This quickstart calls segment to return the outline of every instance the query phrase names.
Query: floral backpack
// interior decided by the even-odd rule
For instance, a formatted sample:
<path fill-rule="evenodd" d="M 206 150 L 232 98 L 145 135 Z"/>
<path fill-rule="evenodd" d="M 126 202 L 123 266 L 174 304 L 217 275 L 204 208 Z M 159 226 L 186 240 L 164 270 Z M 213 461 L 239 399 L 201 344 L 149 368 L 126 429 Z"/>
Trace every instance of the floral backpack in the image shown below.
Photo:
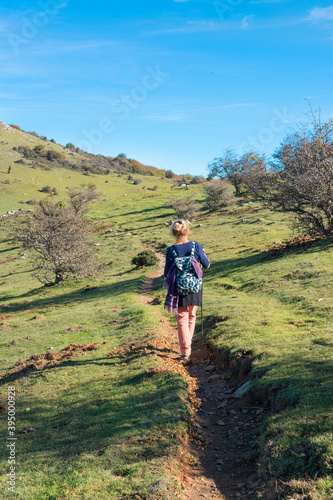
<path fill-rule="evenodd" d="M 198 277 L 193 266 L 192 261 L 194 258 L 195 246 L 195 242 L 193 242 L 192 250 L 190 256 L 182 257 L 178 257 L 173 247 L 171 247 L 172 252 L 174 256 L 174 260 L 177 268 L 176 277 L 176 282 L 178 294 L 181 296 L 199 292 L 202 286 L 202 278 L 198 278 Z"/>

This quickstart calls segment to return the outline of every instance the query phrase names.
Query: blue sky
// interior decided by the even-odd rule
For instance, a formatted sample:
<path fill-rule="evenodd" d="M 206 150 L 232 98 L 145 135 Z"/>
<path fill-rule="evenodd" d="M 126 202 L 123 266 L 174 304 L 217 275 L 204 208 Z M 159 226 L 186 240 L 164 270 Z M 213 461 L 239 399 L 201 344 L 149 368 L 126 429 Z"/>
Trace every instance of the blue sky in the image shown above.
<path fill-rule="evenodd" d="M 74 0 L 11 0 L 8 7 L 0 7 L 0 121 L 17 124 L 27 131 L 33 131 L 64 144 L 71 142 L 91 152 L 114 156 L 123 153 L 144 163 L 180 173 L 207 175 L 207 164 L 228 147 L 240 153 L 252 148 L 270 155 L 293 126 L 306 119 L 309 98 L 314 108 L 320 107 L 323 119 L 333 117 L 333 1 L 251 0 L 147 0 L 122 2 Z"/>

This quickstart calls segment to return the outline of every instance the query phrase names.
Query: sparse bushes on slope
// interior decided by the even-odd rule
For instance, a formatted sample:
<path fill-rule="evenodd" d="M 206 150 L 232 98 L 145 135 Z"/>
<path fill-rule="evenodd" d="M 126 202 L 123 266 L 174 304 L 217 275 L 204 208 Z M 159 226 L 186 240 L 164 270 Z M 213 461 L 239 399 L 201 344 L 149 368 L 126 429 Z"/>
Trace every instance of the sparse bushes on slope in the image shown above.
<path fill-rule="evenodd" d="M 121 154 L 114 158 L 91 154 L 77 148 L 71 143 L 66 143 L 66 148 L 71 156 L 71 161 L 67 160 L 66 156 L 63 152 L 52 149 L 47 149 L 46 145 L 38 143 L 33 149 L 28 146 L 14 146 L 13 150 L 23 155 L 24 159 L 32 159 L 36 168 L 41 168 L 48 170 L 58 167 L 66 168 L 87 173 L 93 173 L 101 175 L 107 175 L 111 172 L 126 174 L 127 173 L 134 173 L 142 175 L 147 175 L 164 176 L 166 171 L 144 165 L 134 159 L 128 159 L 125 154 Z M 41 137 L 34 133 L 30 134 L 40 139 L 47 140 L 46 137 Z M 74 152 L 78 153 L 80 156 L 75 158 Z M 49 142 L 55 142 L 54 140 Z"/>
<path fill-rule="evenodd" d="M 45 186 L 43 186 L 42 190 L 41 188 L 41 192 L 51 194 L 55 196 L 58 195 L 58 192 L 56 188 L 55 187 L 51 188 L 51 186 L 47 185 Z"/>

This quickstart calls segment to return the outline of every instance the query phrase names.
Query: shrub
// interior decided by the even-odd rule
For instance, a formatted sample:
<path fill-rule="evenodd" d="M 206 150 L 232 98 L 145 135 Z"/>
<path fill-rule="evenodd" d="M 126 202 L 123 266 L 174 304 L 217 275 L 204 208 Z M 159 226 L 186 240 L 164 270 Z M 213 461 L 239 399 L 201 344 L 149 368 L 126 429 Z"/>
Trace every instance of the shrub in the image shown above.
<path fill-rule="evenodd" d="M 56 160 L 66 160 L 66 155 L 60 152 L 54 150 L 50 150 L 48 151 L 47 152 L 47 159 L 51 161 Z"/>
<path fill-rule="evenodd" d="M 140 184 L 142 181 L 142 179 L 136 178 L 138 179 L 134 179 L 133 184 L 136 185 Z"/>
<path fill-rule="evenodd" d="M 76 148 L 75 147 L 72 143 L 67 143 L 66 146 L 66 148 L 71 150 L 75 151 Z"/>
<path fill-rule="evenodd" d="M 10 184 L 11 182 L 11 180 L 10 179 L 6 179 L 4 182 L 4 184 Z"/>
<path fill-rule="evenodd" d="M 52 193 L 52 189 L 51 186 L 47 185 L 43 187 L 42 186 L 41 192 L 50 194 Z"/>
<path fill-rule="evenodd" d="M 190 182 L 190 184 L 200 184 L 204 182 L 206 181 L 204 180 L 206 180 L 204 176 L 200 175 L 195 175 Z"/>
<path fill-rule="evenodd" d="M 22 130 L 19 126 L 11 124 L 9 126 L 14 129 L 21 131 Z"/>
<path fill-rule="evenodd" d="M 169 199 L 169 203 L 176 212 L 178 218 L 182 218 L 190 220 L 194 218 L 200 208 L 200 206 L 192 196 L 185 197 L 172 197 Z"/>
<path fill-rule="evenodd" d="M 214 179 L 206 182 L 202 185 L 206 194 L 206 200 L 207 208 L 211 211 L 217 211 L 229 206 L 236 204 L 236 198 L 232 195 L 230 186 L 226 182 L 218 179 Z"/>
<path fill-rule="evenodd" d="M 131 262 L 132 264 L 138 266 L 136 267 L 147 266 L 152 266 L 158 263 L 158 259 L 155 253 L 151 250 L 145 250 L 141 252 L 140 252 L 137 256 L 133 258 Z"/>
<path fill-rule="evenodd" d="M 38 155 L 43 155 L 43 154 L 45 150 L 45 145 L 41 144 L 36 145 L 33 149 Z"/>

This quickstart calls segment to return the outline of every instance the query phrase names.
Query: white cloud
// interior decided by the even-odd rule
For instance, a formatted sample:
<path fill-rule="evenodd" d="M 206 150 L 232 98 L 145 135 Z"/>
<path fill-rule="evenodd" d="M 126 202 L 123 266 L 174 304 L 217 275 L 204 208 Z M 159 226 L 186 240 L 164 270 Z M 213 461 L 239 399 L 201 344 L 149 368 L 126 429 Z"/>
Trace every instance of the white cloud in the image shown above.
<path fill-rule="evenodd" d="M 330 7 L 323 8 L 317 7 L 311 10 L 308 20 L 315 21 L 333 21 L 333 6 L 328 6 Z"/>

